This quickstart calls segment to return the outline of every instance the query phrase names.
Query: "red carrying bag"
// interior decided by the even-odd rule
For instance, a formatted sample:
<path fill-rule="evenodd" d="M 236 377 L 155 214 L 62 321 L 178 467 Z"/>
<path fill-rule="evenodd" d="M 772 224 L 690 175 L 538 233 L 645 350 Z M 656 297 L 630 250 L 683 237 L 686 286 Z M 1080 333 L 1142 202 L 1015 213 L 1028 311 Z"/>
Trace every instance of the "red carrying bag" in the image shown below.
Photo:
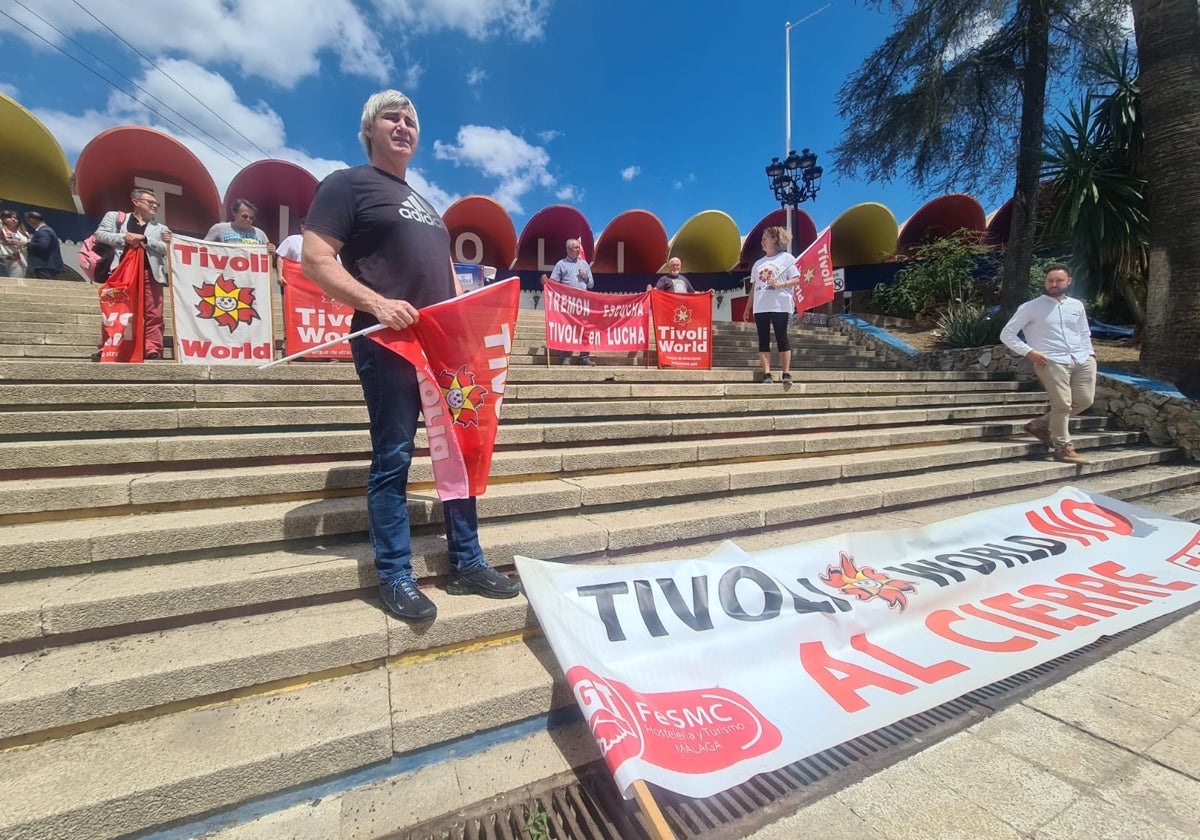
<path fill-rule="evenodd" d="M 141 248 L 127 248 L 117 267 L 98 290 L 102 320 L 103 343 L 100 349 L 100 363 L 122 362 L 142 362 L 144 324 L 143 311 L 143 293 L 144 273 L 143 252 Z"/>

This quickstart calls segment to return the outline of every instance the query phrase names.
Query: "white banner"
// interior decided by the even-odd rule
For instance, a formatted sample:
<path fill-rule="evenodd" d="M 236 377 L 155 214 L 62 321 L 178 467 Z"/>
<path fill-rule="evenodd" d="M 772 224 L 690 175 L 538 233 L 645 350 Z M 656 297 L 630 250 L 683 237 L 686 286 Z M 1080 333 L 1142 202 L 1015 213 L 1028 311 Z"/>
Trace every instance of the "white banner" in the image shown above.
<path fill-rule="evenodd" d="M 1151 619 L 1200 601 L 1200 527 L 1187 522 L 1072 487 L 1056 495 L 907 531 L 859 533 L 748 554 L 729 541 L 705 559 L 583 567 L 517 557 L 521 581 L 606 761 L 626 796 L 637 778 L 692 797 L 707 796 L 922 711 Z"/>
<path fill-rule="evenodd" d="M 174 235 L 169 248 L 176 358 L 184 363 L 205 364 L 260 364 L 273 358 L 272 285 L 270 256 L 266 246 L 210 242 Z"/>

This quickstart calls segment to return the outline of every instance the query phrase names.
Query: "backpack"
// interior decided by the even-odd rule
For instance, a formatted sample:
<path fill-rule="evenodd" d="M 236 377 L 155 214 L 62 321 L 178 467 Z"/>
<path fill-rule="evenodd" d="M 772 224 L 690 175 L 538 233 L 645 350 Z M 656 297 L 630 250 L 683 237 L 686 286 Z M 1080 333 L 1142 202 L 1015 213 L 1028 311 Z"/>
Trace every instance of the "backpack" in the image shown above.
<path fill-rule="evenodd" d="M 79 265 L 91 282 L 99 284 L 106 282 L 111 271 L 112 260 L 115 253 L 114 246 L 98 242 L 94 234 L 83 241 L 81 245 L 78 257 Z M 118 228 L 124 224 L 126 216 L 125 212 L 118 212 Z"/>

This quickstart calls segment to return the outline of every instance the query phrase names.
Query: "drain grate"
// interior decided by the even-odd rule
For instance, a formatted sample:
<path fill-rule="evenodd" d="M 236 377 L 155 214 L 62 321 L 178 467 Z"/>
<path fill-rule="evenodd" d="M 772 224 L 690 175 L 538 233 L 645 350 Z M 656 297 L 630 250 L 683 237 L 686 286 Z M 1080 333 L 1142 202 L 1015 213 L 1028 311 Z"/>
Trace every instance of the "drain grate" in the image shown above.
<path fill-rule="evenodd" d="M 700 838 L 707 840 L 734 840 L 885 768 L 1120 649 L 1151 634 L 1197 608 L 1168 615 L 1110 637 L 1106 637 L 1073 652 L 971 692 L 956 699 L 752 779 L 712 797 L 693 799 L 651 786 L 657 803 L 677 839 Z M 388 836 L 394 840 L 630 840 L 650 840 L 636 803 L 622 799 L 603 762 L 596 762 Z"/>

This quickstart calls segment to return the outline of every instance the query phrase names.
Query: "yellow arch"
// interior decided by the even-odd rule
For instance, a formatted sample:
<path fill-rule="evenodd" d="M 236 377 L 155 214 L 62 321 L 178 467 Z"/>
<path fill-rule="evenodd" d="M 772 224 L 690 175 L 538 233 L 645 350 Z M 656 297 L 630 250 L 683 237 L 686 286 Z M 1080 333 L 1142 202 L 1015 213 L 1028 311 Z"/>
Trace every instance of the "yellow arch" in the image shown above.
<path fill-rule="evenodd" d="M 708 210 L 695 215 L 685 222 L 670 242 L 667 263 L 671 257 L 680 257 L 685 273 L 723 272 L 728 271 L 739 261 L 741 246 L 741 236 L 734 219 L 722 211 Z M 665 261 L 658 272 L 666 272 L 667 266 Z"/>
<path fill-rule="evenodd" d="M 66 157 L 59 143 L 42 123 L 20 104 L 4 94 L 0 94 L 0 144 L 5 150 L 5 165 L 0 168 L 0 197 L 14 202 L 74 212 L 75 208 L 70 185 L 71 173 Z"/>
<path fill-rule="evenodd" d="M 834 265 L 838 267 L 882 263 L 896 251 L 899 233 L 899 227 L 892 211 L 881 203 L 867 202 L 853 206 L 845 211 L 833 222 L 831 235 Z"/>

